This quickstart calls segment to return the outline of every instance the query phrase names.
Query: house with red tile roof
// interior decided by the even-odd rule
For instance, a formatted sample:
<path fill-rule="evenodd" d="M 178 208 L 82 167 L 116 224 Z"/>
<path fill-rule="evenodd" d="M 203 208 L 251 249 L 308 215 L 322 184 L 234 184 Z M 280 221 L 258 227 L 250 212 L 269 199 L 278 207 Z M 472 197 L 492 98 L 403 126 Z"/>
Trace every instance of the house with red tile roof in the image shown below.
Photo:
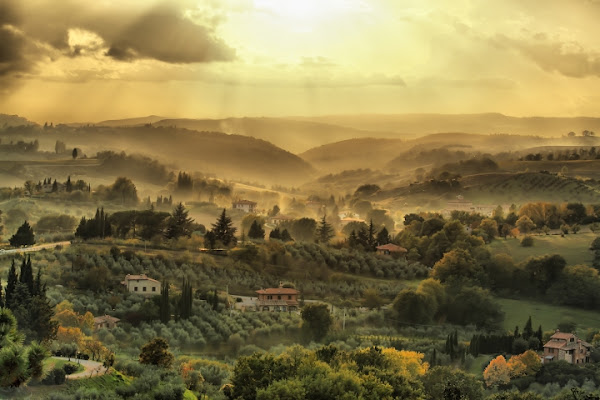
<path fill-rule="evenodd" d="M 544 346 L 544 351 L 543 362 L 546 363 L 563 360 L 573 364 L 582 364 L 589 363 L 592 345 L 580 339 L 574 333 L 564 333 L 558 330 L 551 336 L 549 341 Z"/>
<path fill-rule="evenodd" d="M 294 288 L 284 287 L 282 282 L 278 288 L 271 288 L 261 289 L 256 291 L 258 297 L 255 303 L 257 311 L 276 311 L 281 312 L 290 311 L 297 311 L 299 306 L 298 297 L 300 292 Z"/>
<path fill-rule="evenodd" d="M 376 248 L 378 254 L 387 255 L 397 254 L 400 255 L 405 255 L 408 251 L 404 248 L 391 243 L 389 243 L 384 245 L 378 246 Z"/>
<path fill-rule="evenodd" d="M 120 320 L 119 318 L 114 317 L 107 315 L 103 315 L 105 316 L 95 317 L 94 320 L 94 330 L 98 330 L 104 328 L 109 329 L 113 329 Z"/>

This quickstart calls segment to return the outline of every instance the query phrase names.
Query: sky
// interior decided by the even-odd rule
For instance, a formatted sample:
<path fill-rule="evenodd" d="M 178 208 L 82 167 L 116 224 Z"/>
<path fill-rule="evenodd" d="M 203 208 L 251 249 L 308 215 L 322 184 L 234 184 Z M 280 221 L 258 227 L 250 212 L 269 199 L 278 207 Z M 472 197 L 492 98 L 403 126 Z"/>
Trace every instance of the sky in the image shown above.
<path fill-rule="evenodd" d="M 167 0 L 0 0 L 0 112 L 24 116 L 38 122 L 89 122 L 154 114 L 167 117 L 206 118 L 345 114 L 462 113 L 498 112 L 516 116 L 600 116 L 600 0 Z"/>

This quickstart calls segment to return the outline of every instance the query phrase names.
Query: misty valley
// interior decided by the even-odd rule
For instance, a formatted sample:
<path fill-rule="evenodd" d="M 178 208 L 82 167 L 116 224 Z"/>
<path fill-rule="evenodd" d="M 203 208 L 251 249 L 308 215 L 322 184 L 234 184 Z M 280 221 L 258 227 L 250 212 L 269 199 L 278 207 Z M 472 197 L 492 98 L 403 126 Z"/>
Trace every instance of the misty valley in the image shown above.
<path fill-rule="evenodd" d="M 387 0 L 0 0 L 0 399 L 43 400 L 600 400 L 600 41 L 600 0 L 491 1 Z"/>
<path fill-rule="evenodd" d="M 359 130 L 313 122 L 309 129 L 322 129 L 319 138 L 340 135 L 342 140 L 324 144 L 312 137 L 316 147 L 285 150 L 263 139 L 241 134 L 194 130 L 191 122 L 140 119 L 81 124 L 35 123 L 21 117 L 2 115 L 0 135 L 2 246 L 0 253 L 2 344 L 0 351 L 2 395 L 13 398 L 105 398 L 316 399 L 321 398 L 426 399 L 567 398 L 574 393 L 591 396 L 599 383 L 596 371 L 600 341 L 600 260 L 599 141 L 592 130 L 569 131 L 560 136 L 460 133 L 411 136 L 350 138 Z M 247 122 L 255 131 L 268 132 L 275 126 L 285 136 L 287 119 Z"/>

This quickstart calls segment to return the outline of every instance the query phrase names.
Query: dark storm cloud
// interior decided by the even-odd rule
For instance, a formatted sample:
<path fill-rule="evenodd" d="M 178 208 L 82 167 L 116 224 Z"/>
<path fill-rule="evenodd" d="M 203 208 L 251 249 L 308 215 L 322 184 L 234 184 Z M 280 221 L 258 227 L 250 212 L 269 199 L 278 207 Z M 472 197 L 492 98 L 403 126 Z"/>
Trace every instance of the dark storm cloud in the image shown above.
<path fill-rule="evenodd" d="M 151 58 L 170 63 L 200 63 L 216 61 L 228 61 L 234 58 L 234 50 L 230 48 L 207 29 L 177 14 L 177 10 L 166 8 L 159 8 L 139 17 L 121 32 L 113 37 L 111 45 L 107 55 L 120 60 L 129 60 L 137 58 Z"/>
<path fill-rule="evenodd" d="M 78 1 L 64 0 L 59 2 L 47 0 L 32 1 L 0 0 L 0 75 L 20 71 L 29 71 L 41 57 L 48 56 L 53 57 L 59 54 L 75 57 L 98 49 L 96 44 L 91 49 L 80 46 L 69 47 L 69 29 L 81 29 L 91 31 L 102 38 L 106 56 L 121 61 L 131 61 L 142 58 L 159 60 L 168 63 L 204 63 L 216 61 L 227 61 L 235 59 L 235 51 L 214 34 L 213 27 L 200 26 L 184 16 L 184 10 L 169 3 L 147 10 L 121 5 L 106 6 L 101 4 L 92 3 L 85 5 Z"/>

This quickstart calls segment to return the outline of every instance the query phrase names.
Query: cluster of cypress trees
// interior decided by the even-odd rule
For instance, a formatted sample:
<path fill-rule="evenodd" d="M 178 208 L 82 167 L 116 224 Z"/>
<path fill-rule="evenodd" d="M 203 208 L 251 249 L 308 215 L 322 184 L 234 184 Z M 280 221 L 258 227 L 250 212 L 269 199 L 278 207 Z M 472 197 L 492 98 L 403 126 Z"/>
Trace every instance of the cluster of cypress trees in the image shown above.
<path fill-rule="evenodd" d="M 75 236 L 85 239 L 96 238 L 104 238 L 111 235 L 111 226 L 109 222 L 109 214 L 104 212 L 104 208 L 97 209 L 94 218 L 88 220 L 83 216 L 75 232 Z"/>
<path fill-rule="evenodd" d="M 192 314 L 193 292 L 191 284 L 188 279 L 184 278 L 182 284 L 182 291 L 178 306 L 178 318 L 185 319 L 189 319 Z M 167 324 L 171 318 L 171 304 L 169 294 L 169 286 L 168 282 L 163 282 L 161 290 L 160 309 L 160 321 Z"/>
<path fill-rule="evenodd" d="M 0 306 L 10 309 L 18 321 L 18 326 L 26 335 L 28 339 L 42 341 L 53 339 L 56 335 L 58 323 L 50 319 L 54 316 L 54 311 L 49 302 L 46 296 L 46 287 L 41 281 L 41 273 L 40 269 L 34 279 L 32 265 L 30 256 L 23 260 L 20 270 L 20 274 L 17 274 L 14 258 L 9 270 L 6 288 L 2 299 L 2 289 L 0 284 Z"/>

